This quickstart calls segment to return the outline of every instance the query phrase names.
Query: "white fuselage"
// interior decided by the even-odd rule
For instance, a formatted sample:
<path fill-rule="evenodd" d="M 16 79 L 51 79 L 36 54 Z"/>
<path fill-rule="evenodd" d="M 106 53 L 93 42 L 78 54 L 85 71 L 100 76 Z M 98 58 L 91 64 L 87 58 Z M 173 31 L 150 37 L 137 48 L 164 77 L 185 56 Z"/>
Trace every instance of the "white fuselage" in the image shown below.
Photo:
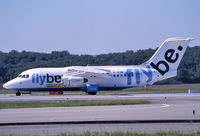
<path fill-rule="evenodd" d="M 151 84 L 160 79 L 159 74 L 156 70 L 149 68 L 134 66 L 86 66 L 86 68 L 90 68 L 92 67 L 93 69 L 98 68 L 110 71 L 109 75 L 106 77 L 101 77 L 97 76 L 94 74 L 87 74 L 83 72 L 77 73 L 74 75 L 75 74 L 69 70 L 73 67 L 53 68 L 41 68 L 31 69 L 23 72 L 17 77 L 7 83 L 7 88 L 15 90 L 20 90 L 31 91 L 38 90 L 36 91 L 48 90 L 46 91 L 53 90 L 85 90 L 86 84 L 94 84 L 98 86 L 99 90 L 104 90 L 121 89 L 134 87 L 138 86 L 142 86 L 147 84 Z M 66 85 L 64 79 L 62 78 L 64 74 L 65 75 L 70 74 L 71 72 L 73 76 L 80 77 L 84 76 L 84 77 L 89 80 L 85 83 L 75 84 Z M 10 86 L 9 87 L 9 82 L 10 82 Z"/>
<path fill-rule="evenodd" d="M 189 38 L 167 38 L 161 45 L 151 58 L 146 62 L 140 65 L 134 66 L 135 65 L 123 66 L 77 66 L 58 68 L 38 68 L 27 70 L 23 72 L 16 78 L 8 82 L 3 85 L 4 88 L 11 89 L 19 91 L 23 90 L 28 91 L 32 91 L 39 90 L 37 91 L 64 90 L 83 90 L 90 94 L 94 94 L 100 90 L 112 90 L 128 88 L 139 86 L 143 86 L 147 84 L 152 84 L 157 81 L 166 79 L 177 75 L 177 69 L 184 54 L 188 44 L 193 39 Z"/>

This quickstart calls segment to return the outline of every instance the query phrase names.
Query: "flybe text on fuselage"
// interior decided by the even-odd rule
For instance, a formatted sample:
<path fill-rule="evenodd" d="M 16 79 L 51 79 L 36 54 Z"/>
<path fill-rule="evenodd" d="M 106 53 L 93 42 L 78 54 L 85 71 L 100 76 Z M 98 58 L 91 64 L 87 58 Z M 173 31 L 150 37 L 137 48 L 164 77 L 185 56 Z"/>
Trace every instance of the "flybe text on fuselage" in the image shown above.
<path fill-rule="evenodd" d="M 57 83 L 61 83 L 62 82 L 62 78 L 61 75 L 54 75 L 54 76 L 47 73 L 46 75 L 41 75 L 38 73 L 33 73 L 31 77 L 32 77 L 32 83 L 37 83 L 35 84 L 43 85 L 45 82 L 46 80 L 46 83 L 53 83 L 53 82 Z"/>
<path fill-rule="evenodd" d="M 141 82 L 141 78 L 142 80 L 141 75 L 142 75 L 146 76 L 147 80 L 145 81 L 148 83 L 152 81 L 152 70 L 149 65 L 145 68 L 128 68 L 125 73 L 125 74 L 127 78 L 127 85 L 132 85 L 133 81 L 133 77 L 135 80 L 137 85 L 139 85 Z M 38 84 L 40 85 L 49 84 L 51 83 L 58 84 L 62 83 L 62 76 L 60 75 L 51 75 L 47 73 L 48 74 L 45 74 L 33 73 L 31 77 L 32 79 L 32 83 Z M 134 74 L 136 76 L 131 76 Z M 141 74 L 142 73 L 144 74 Z"/>
<path fill-rule="evenodd" d="M 125 74 L 127 75 L 127 85 L 131 85 L 132 83 L 132 79 L 131 75 L 134 73 L 135 73 L 135 77 L 136 83 L 138 86 L 141 82 L 141 73 L 140 75 L 141 72 L 144 73 L 147 78 L 148 78 L 146 82 L 148 83 L 152 81 L 152 70 L 149 65 L 146 67 L 146 70 L 143 68 L 127 69 Z"/>

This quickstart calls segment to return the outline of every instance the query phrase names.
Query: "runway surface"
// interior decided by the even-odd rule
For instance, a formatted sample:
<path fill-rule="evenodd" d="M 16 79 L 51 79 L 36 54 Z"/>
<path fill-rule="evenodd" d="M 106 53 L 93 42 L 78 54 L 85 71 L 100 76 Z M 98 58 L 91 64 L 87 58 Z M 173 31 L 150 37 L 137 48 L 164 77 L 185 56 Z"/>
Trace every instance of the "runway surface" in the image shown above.
<path fill-rule="evenodd" d="M 116 120 L 120 121 L 127 120 L 190 120 L 200 120 L 200 94 L 153 94 L 149 95 L 145 94 L 141 95 L 137 95 L 105 95 L 89 96 L 85 95 L 57 96 L 32 96 L 26 95 L 18 97 L 11 95 L 0 95 L 0 101 L 23 101 L 42 100 L 46 101 L 53 100 L 95 100 L 118 99 L 146 99 L 150 101 L 150 104 L 134 105 L 105 106 L 95 106 L 73 107 L 62 107 L 40 108 L 32 108 L 10 109 L 0 109 L 0 123 L 27 122 L 50 122 L 85 121 L 109 121 Z M 56 129 L 55 132 L 79 132 L 90 130 L 103 130 L 112 131 L 119 130 L 138 130 L 141 132 L 152 132 L 160 130 L 175 130 L 188 131 L 189 127 L 191 132 L 198 131 L 200 127 L 200 123 L 174 123 L 177 124 L 173 127 L 172 123 L 143 123 L 135 124 L 134 123 L 130 124 L 83 124 L 43 125 L 14 126 L 0 126 L 0 134 L 3 134 L 9 131 L 13 134 L 20 132 L 20 130 L 25 133 L 31 132 L 35 130 L 41 131 L 41 133 L 45 131 L 50 133 L 54 133 L 53 129 Z M 195 116 L 191 113 L 195 110 Z M 143 129 L 139 129 L 141 124 Z"/>
<path fill-rule="evenodd" d="M 62 107 L 40 108 L 34 108 L 12 109 L 0 109 L 0 123 L 19 122 L 41 122 L 64 121 L 90 121 L 113 120 L 160 120 L 175 119 L 173 120 L 182 119 L 194 119 L 192 115 L 192 111 L 195 110 L 196 114 L 195 120 L 196 119 L 200 119 L 200 102 L 196 102 L 192 103 L 187 103 L 165 104 L 154 104 L 134 105 L 130 105 L 122 106 L 124 105 L 116 106 L 94 106 L 72 107 Z"/>
<path fill-rule="evenodd" d="M 64 121 L 81 121 L 116 120 L 155 120 L 178 119 L 194 119 L 192 112 L 194 109 L 196 114 L 195 119 L 199 119 L 200 119 L 200 94 L 187 95 L 189 94 L 143 94 L 137 95 L 99 95 L 95 96 L 81 95 L 75 95 L 67 96 L 63 95 L 57 96 L 35 96 L 25 95 L 20 97 L 12 95 L 0 95 L 0 101 L 27 101 L 38 100 L 36 101 L 42 100 L 46 101 L 51 100 L 94 100 L 117 99 L 146 99 L 150 101 L 150 104 L 132 105 L 106 106 L 93 106 L 71 107 L 58 107 L 36 108 L 0 109 L 0 123 L 19 122 L 27 122 Z"/>
<path fill-rule="evenodd" d="M 192 99 L 199 99 L 200 97 L 200 93 L 193 94 L 181 93 L 175 93 L 173 94 L 126 94 L 108 95 L 53 95 L 39 96 L 35 96 L 27 94 L 21 96 L 17 96 L 14 94 L 0 94 L 0 101 L 58 101 L 75 100 L 111 100 L 130 99 L 160 99 L 165 98 L 176 99 L 178 98 L 179 100 Z"/>

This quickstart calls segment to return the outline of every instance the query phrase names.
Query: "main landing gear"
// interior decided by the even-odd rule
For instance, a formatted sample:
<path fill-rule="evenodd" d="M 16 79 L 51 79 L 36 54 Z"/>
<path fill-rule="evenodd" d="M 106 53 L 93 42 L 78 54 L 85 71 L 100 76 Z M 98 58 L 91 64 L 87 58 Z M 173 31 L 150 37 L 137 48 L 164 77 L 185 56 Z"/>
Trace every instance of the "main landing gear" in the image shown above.
<path fill-rule="evenodd" d="M 16 93 L 16 96 L 20 96 L 21 94 L 20 90 L 19 92 L 18 90 Z"/>
<path fill-rule="evenodd" d="M 96 95 L 98 93 L 96 92 L 88 92 L 89 95 Z"/>

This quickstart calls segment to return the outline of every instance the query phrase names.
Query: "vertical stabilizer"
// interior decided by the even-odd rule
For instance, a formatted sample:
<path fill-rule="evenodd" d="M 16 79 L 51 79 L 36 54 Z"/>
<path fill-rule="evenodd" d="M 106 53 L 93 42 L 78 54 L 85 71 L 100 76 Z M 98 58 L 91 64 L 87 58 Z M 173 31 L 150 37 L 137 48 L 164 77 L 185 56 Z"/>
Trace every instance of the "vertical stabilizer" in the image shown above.
<path fill-rule="evenodd" d="M 169 38 L 165 40 L 154 54 L 144 65 L 149 66 L 153 69 L 155 69 L 162 77 L 162 79 L 165 79 L 171 77 L 176 76 L 177 70 L 178 67 L 183 56 L 190 41 L 194 39 L 191 38 Z"/>

